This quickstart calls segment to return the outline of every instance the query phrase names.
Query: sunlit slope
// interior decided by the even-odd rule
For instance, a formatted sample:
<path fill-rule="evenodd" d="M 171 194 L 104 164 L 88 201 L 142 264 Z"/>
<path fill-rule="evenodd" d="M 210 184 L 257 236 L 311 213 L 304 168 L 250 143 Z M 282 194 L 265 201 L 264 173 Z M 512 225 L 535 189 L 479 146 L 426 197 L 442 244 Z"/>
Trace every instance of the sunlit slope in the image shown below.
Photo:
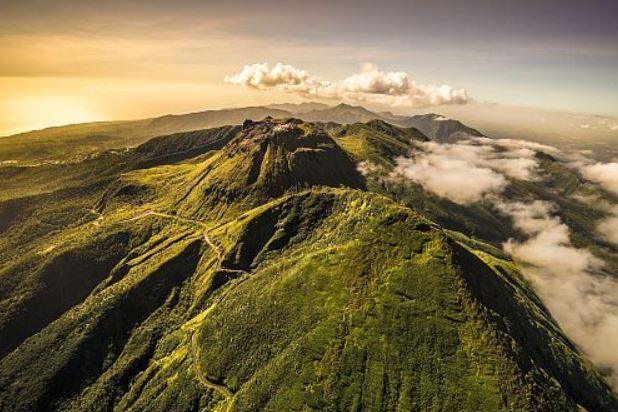
<path fill-rule="evenodd" d="M 294 408 L 391 410 L 402 409 L 487 410 L 514 409 L 569 410 L 578 402 L 592 409 L 617 405 L 606 386 L 573 349 L 535 297 L 509 263 L 478 251 L 478 257 L 420 216 L 381 197 L 348 191 L 328 192 L 315 191 L 280 202 L 213 232 L 229 249 L 223 264 L 252 272 L 209 312 L 200 328 L 201 358 L 207 374 L 236 392 L 235 405 L 241 410 Z M 588 397 L 594 391 L 605 395 Z M 265 232 L 273 235 L 255 237 Z"/>
<path fill-rule="evenodd" d="M 245 107 L 232 109 L 213 110 L 179 115 L 167 115 L 150 119 L 86 123 L 49 128 L 0 138 L 0 162 L 14 162 L 27 164 L 45 162 L 60 162 L 82 159 L 94 152 L 136 146 L 155 136 L 242 123 L 247 118 L 258 120 L 268 116 L 287 117 L 291 114 L 283 110 L 265 107 Z"/>
<path fill-rule="evenodd" d="M 434 225 L 408 209 L 380 196 L 344 189 L 315 189 L 268 203 L 218 227 L 206 228 L 199 223 L 170 215 L 116 214 L 89 231 L 125 234 L 107 242 L 117 245 L 106 276 L 98 276 L 96 287 L 0 362 L 1 408 L 21 411 L 34 408 L 87 409 L 188 410 L 231 406 L 230 410 L 279 410 L 292 408 L 391 410 L 427 409 L 464 410 L 576 410 L 577 403 L 591 410 L 612 410 L 617 404 L 606 384 L 574 350 L 509 262 L 463 247 Z M 101 244 L 85 236 L 68 249 L 102 250 Z M 47 282 L 64 282 L 65 288 L 93 276 L 85 270 L 72 280 L 59 276 Z M 53 260 L 61 259 L 68 251 L 52 252 Z"/>
<path fill-rule="evenodd" d="M 613 411 L 618 403 L 602 377 L 565 337 L 510 260 L 494 247 L 442 228 L 411 209 L 429 196 L 419 192 L 399 204 L 390 189 L 357 170 L 369 159 L 387 169 L 397 155 L 406 153 L 426 138 L 415 129 L 394 127 L 381 121 L 340 127 L 329 136 L 320 126 L 298 120 L 271 120 L 153 139 L 136 149 L 90 160 L 93 173 L 86 178 L 84 164 L 64 166 L 65 181 L 54 191 L 17 199 L 27 207 L 5 209 L 0 261 L 0 410 L 188 410 L 236 411 L 308 409 L 327 410 L 570 410 Z M 560 190 L 571 191 L 577 176 L 555 183 Z"/>

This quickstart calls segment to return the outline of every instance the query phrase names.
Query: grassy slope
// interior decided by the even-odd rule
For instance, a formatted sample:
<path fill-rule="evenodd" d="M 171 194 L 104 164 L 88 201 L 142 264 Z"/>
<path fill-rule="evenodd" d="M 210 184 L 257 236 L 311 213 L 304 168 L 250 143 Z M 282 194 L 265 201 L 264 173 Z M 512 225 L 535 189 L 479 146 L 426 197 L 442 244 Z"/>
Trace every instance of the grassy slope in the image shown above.
<path fill-rule="evenodd" d="M 224 385 L 234 392 L 234 410 L 326 408 L 381 410 L 437 409 L 442 410 L 575 410 L 576 403 L 601 410 L 615 402 L 601 379 L 573 349 L 508 262 L 477 251 L 492 266 L 488 266 L 425 219 L 383 197 L 345 189 L 314 190 L 267 203 L 208 233 L 222 253 L 221 262 L 201 238 L 199 225 L 149 217 L 128 222 L 129 214 L 112 217 L 97 230 L 108 234 L 111 228 L 137 228 L 150 234 L 115 256 L 116 267 L 86 298 L 28 340 L 0 362 L 1 408 L 17 410 L 44 406 L 96 410 L 131 407 L 149 410 L 215 408 L 224 400 L 218 392 L 201 386 L 192 367 L 191 337 L 197 332 L 200 366 L 210 381 Z M 227 272 L 222 268 L 242 268 L 247 274 Z M 95 247 L 84 235 L 81 245 Z"/>
<path fill-rule="evenodd" d="M 337 146 L 310 125 L 300 125 L 301 134 L 255 135 L 246 149 L 237 140 L 221 151 L 196 153 L 181 163 L 115 174 L 89 197 L 80 193 L 56 201 L 59 208 L 88 202 L 103 214 L 30 234 L 31 223 L 5 229 L 13 243 L 3 243 L 3 270 L 0 276 L 1 327 L 8 328 L 41 311 L 41 302 L 59 302 L 27 329 L 20 329 L 9 346 L 25 341 L 0 361 L 0 409 L 56 408 L 82 410 L 170 410 L 220 410 L 225 405 L 237 410 L 307 408 L 389 410 L 571 410 L 579 403 L 591 410 L 612 410 L 617 402 L 601 378 L 571 346 L 510 262 L 489 245 L 441 230 L 407 208 L 380 196 L 346 189 L 320 189 L 279 197 L 283 191 L 316 183 L 298 170 L 316 163 L 289 162 L 299 153 L 326 167 L 341 155 Z M 354 128 L 364 142 L 386 142 L 383 146 L 369 144 L 375 156 L 388 157 L 381 151 L 396 143 L 395 153 L 406 149 L 407 132 L 399 128 L 374 132 L 381 123 Z M 334 174 L 333 186 L 357 181 L 354 163 Z M 236 394 L 230 403 L 212 385 L 223 384 Z M 147 152 L 157 156 L 176 145 L 164 141 Z M 195 368 L 196 360 L 212 386 L 201 384 Z M 259 170 L 257 178 L 247 185 L 245 168 Z M 32 208 L 34 216 L 44 216 L 48 209 Z M 199 216 L 203 223 L 173 216 Z M 207 182 L 197 190 L 186 191 L 196 182 Z M 167 212 L 166 216 L 150 215 L 151 209 Z M 198 342 L 198 354 L 192 350 L 193 335 Z M 16 221 L 37 221 L 23 214 Z M 234 197 L 221 190 L 236 187 Z M 203 236 L 206 224 L 211 243 Z M 203 206 L 220 203 L 219 210 Z M 10 252 L 28 244 L 19 254 Z"/>
<path fill-rule="evenodd" d="M 426 409 L 449 410 L 490 410 L 513 409 L 565 410 L 576 407 L 554 382 L 556 378 L 580 396 L 589 396 L 579 383 L 604 391 L 602 380 L 583 362 L 509 263 L 487 254 L 485 259 L 493 264 L 491 268 L 418 215 L 381 197 L 341 191 L 327 202 L 314 193 L 299 197 L 300 206 L 274 205 L 283 215 L 273 224 L 269 208 L 240 227 L 240 234 L 228 234 L 225 226 L 212 233 L 245 243 L 256 232 L 250 224 L 257 218 L 278 228 L 250 266 L 252 274 L 208 314 L 201 329 L 203 366 L 212 378 L 237 392 L 236 404 L 240 410 L 293 408 L 395 410 Z M 296 230 L 282 254 L 271 239 L 279 239 Z M 322 219 L 312 231 L 302 230 L 304 218 L 313 223 L 312 215 Z M 301 230 L 286 227 L 286 222 L 300 220 Z M 580 364 L 561 377 L 561 366 Z M 232 256 L 239 256 L 234 246 L 228 246 Z M 333 210 L 325 218 L 319 209 Z"/>

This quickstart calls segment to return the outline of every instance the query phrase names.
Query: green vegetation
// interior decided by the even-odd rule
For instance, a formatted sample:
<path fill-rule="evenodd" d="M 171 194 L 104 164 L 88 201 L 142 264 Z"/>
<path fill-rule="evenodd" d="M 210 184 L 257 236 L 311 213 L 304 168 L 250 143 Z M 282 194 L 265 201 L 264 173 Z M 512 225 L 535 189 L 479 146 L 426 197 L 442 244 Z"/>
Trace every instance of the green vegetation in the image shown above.
<path fill-rule="evenodd" d="M 417 129 L 395 127 L 380 120 L 337 127 L 328 134 L 322 126 L 293 119 L 256 122 L 155 138 L 134 149 L 108 153 L 82 162 L 3 170 L 10 183 L 0 195 L 0 410 L 111 410 L 186 411 L 321 410 L 604 411 L 618 410 L 618 401 L 603 378 L 564 335 L 512 262 L 495 246 L 467 235 L 484 233 L 483 226 L 495 223 L 487 238 L 493 240 L 514 234 L 506 222 L 491 222 L 492 212 L 482 207 L 468 209 L 436 199 L 417 188 L 392 185 L 381 180 L 393 165 L 393 159 L 426 139 Z M 513 184 L 514 197 L 536 190 L 549 197 L 581 190 L 576 176 L 560 177 L 559 166 L 547 159 L 543 166 L 558 180 L 546 191 L 520 183 Z M 575 199 L 564 208 L 585 228 L 595 213 L 580 214 Z M 378 172 L 365 177 L 357 169 L 363 160 L 379 166 Z"/>

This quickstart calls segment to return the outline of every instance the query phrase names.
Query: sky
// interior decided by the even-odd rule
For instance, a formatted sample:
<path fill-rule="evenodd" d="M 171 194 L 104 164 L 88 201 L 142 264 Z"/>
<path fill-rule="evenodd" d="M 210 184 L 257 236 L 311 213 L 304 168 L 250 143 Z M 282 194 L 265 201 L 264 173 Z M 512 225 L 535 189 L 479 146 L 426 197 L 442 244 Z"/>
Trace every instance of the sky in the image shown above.
<path fill-rule="evenodd" d="M 374 88 L 367 95 L 349 94 L 364 81 L 374 81 L 357 77 L 373 71 L 400 87 L 388 93 L 403 93 L 405 98 L 380 100 L 385 106 L 397 102 L 396 112 L 438 111 L 443 104 L 472 112 L 476 103 L 600 115 L 618 116 L 618 2 L 609 0 L 483 1 L 319 1 L 167 1 L 1 0 L 0 13 L 0 135 L 49 126 L 86 121 L 137 118 L 226 107 L 310 100 L 356 100 L 371 96 L 370 104 L 376 104 Z M 280 63 L 308 74 L 313 86 L 300 92 L 278 82 L 274 87 L 251 87 L 247 81 L 224 81 L 240 74 L 245 66 L 267 63 L 270 71 Z M 438 88 L 445 84 L 448 98 L 434 99 Z"/>

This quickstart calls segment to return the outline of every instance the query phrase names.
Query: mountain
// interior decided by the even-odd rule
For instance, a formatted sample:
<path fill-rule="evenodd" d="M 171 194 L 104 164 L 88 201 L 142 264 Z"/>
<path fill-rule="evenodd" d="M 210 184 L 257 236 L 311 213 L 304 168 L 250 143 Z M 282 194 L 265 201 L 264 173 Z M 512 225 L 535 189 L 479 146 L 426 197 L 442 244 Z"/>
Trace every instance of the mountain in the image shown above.
<path fill-rule="evenodd" d="M 391 112 L 379 112 L 380 118 L 390 123 L 404 127 L 414 127 L 433 140 L 441 142 L 447 141 L 451 138 L 461 134 L 479 137 L 485 136 L 477 130 L 467 126 L 455 119 L 450 119 L 438 114 L 431 113 L 422 115 L 404 116 L 392 114 Z"/>
<path fill-rule="evenodd" d="M 321 128 L 293 119 L 281 120 L 267 119 L 260 122 L 246 121 L 240 134 L 204 164 L 203 170 L 176 202 L 175 207 L 186 216 L 204 219 L 215 210 L 223 208 L 256 206 L 282 195 L 289 190 L 299 190 L 316 185 L 336 187 L 343 186 L 361 189 L 365 187 L 363 177 L 356 169 L 356 165 L 340 146 L 325 132 Z"/>
<path fill-rule="evenodd" d="M 279 117 L 290 117 L 290 112 L 264 107 L 246 107 L 241 108 L 214 110 L 178 115 L 167 115 L 155 118 L 129 121 L 97 122 L 55 127 L 0 138 L 0 163 L 13 164 L 39 165 L 43 163 L 57 163 L 82 160 L 94 152 L 130 147 L 138 145 L 156 136 L 236 124 L 240 124 L 246 119 L 261 119 L 268 116 Z"/>
<path fill-rule="evenodd" d="M 453 119 L 447 119 L 435 114 L 411 116 L 399 116 L 388 113 L 375 113 L 362 107 L 343 104 L 331 107 L 321 103 L 309 102 L 297 104 L 285 104 L 204 111 L 194 113 L 175 115 L 167 115 L 154 118 L 138 120 L 88 123 L 63 126 L 28 132 L 0 138 L 0 165 L 39 166 L 43 164 L 75 163 L 109 150 L 133 147 L 157 136 L 231 125 L 239 125 L 246 119 L 261 120 L 269 116 L 275 118 L 286 118 L 294 116 L 310 122 L 322 123 L 325 127 L 331 129 L 336 124 L 364 123 L 376 119 L 383 120 L 400 127 L 415 127 L 430 138 L 442 141 L 455 134 L 464 133 L 476 136 L 483 136 L 476 130 L 468 127 Z"/>
<path fill-rule="evenodd" d="M 403 155 L 430 139 L 416 128 L 396 126 L 379 119 L 330 127 L 287 117 L 160 136 L 128 150 L 106 152 L 80 162 L 5 168 L 3 177 L 12 183 L 0 193 L 0 410 L 226 410 L 477 410 L 617 411 L 618 401 L 606 381 L 562 331 L 520 272 L 518 265 L 493 244 L 450 230 L 460 218 L 465 233 L 488 225 L 477 209 L 447 204 L 414 187 L 397 189 L 381 180 Z M 543 166 L 557 177 L 550 194 L 571 192 L 578 177 L 566 176 L 557 160 L 548 156 Z M 521 185 L 514 191 L 541 191 L 543 184 Z M 514 233 L 505 221 L 497 232 Z"/>
<path fill-rule="evenodd" d="M 371 120 L 366 123 L 355 123 L 347 125 L 343 125 L 332 129 L 331 133 L 336 139 L 337 143 L 353 157 L 357 162 L 370 161 L 378 165 L 390 164 L 395 157 L 406 155 L 413 149 L 413 142 L 424 142 L 430 140 L 415 128 L 402 128 L 392 125 L 381 120 Z"/>
<path fill-rule="evenodd" d="M 456 135 L 461 134 L 480 137 L 484 136 L 482 133 L 475 129 L 469 127 L 454 119 L 449 119 L 437 114 L 426 114 L 424 115 L 418 115 L 407 117 L 395 117 L 390 119 L 396 123 L 403 126 L 415 127 L 433 140 L 440 141 L 444 141 Z M 389 120 L 388 115 L 385 120 Z"/>
<path fill-rule="evenodd" d="M 265 107 L 272 109 L 283 110 L 295 115 L 301 114 L 309 112 L 328 109 L 330 106 L 322 103 L 314 102 L 304 102 L 300 103 L 292 103 L 270 104 Z"/>
<path fill-rule="evenodd" d="M 381 116 L 368 110 L 361 106 L 353 106 L 343 103 L 335 106 L 323 109 L 306 112 L 299 115 L 303 120 L 311 122 L 333 122 L 343 124 L 347 123 L 366 122 L 375 119 L 381 118 Z"/>

